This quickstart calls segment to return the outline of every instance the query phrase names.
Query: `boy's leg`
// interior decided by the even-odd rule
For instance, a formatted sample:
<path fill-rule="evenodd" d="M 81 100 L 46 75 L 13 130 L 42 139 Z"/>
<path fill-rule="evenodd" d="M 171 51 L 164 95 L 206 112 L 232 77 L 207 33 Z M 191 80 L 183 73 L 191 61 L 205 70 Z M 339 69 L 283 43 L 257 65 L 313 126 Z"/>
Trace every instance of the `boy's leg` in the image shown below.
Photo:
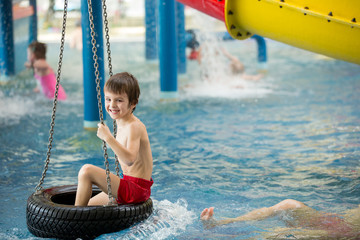
<path fill-rule="evenodd" d="M 106 192 L 102 192 L 98 194 L 91 198 L 90 199 L 88 203 L 88 206 L 105 205 L 109 202 L 109 199 L 108 194 L 104 193 Z M 115 198 L 116 196 L 115 194 L 115 197 L 113 193 L 113 195 Z"/>
<path fill-rule="evenodd" d="M 91 201 L 91 205 L 100 205 L 107 204 L 108 200 L 105 202 L 104 193 L 107 197 L 107 186 L 106 173 L 104 169 L 95 166 L 90 164 L 85 164 L 80 170 L 78 176 L 78 185 L 75 202 L 75 206 L 87 206 L 91 197 L 92 193 L 92 184 L 97 186 L 104 192 L 98 197 Z M 117 197 L 117 193 L 120 182 L 120 179 L 114 174 L 110 173 L 111 185 L 113 196 Z"/>
<path fill-rule="evenodd" d="M 248 213 L 238 217 L 234 218 L 230 218 L 214 222 L 213 218 L 212 220 L 213 214 L 213 208 L 205 209 L 203 211 L 200 216 L 201 220 L 208 225 L 209 224 L 205 221 L 211 220 L 209 223 L 211 222 L 211 226 L 228 224 L 231 223 L 241 221 L 262 220 L 266 218 L 274 216 L 284 211 L 291 210 L 299 208 L 306 207 L 306 205 L 301 202 L 295 200 L 289 199 L 287 199 L 271 207 L 267 208 L 266 207 L 259 209 L 254 210 Z"/>

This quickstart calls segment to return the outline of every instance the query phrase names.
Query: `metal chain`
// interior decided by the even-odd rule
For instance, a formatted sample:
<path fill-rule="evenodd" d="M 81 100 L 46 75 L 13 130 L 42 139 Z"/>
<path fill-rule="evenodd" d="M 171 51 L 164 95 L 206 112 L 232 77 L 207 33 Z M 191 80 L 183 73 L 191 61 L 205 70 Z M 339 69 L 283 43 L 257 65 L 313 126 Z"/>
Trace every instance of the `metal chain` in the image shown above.
<path fill-rule="evenodd" d="M 67 11 L 68 0 L 64 0 L 64 10 L 63 15 L 62 32 L 60 48 L 59 61 L 58 63 L 57 76 L 53 106 L 51 119 L 49 135 L 49 139 L 47 155 L 43 172 L 38 184 L 35 189 L 36 194 L 40 193 L 42 189 L 42 185 L 46 176 L 46 174 L 50 160 L 52 145 L 54 130 L 55 125 L 56 109 L 58 96 L 58 92 L 60 83 L 60 79 L 62 63 L 64 49 L 66 25 Z"/>
<path fill-rule="evenodd" d="M 102 107 L 101 96 L 101 91 L 100 84 L 99 71 L 98 69 L 99 65 L 97 61 L 98 60 L 96 43 L 95 36 L 95 29 L 93 21 L 93 16 L 91 0 L 88 0 L 88 8 L 90 25 L 91 33 L 91 39 L 93 56 L 95 72 L 96 82 L 97 99 L 98 101 L 99 115 L 101 124 L 104 124 L 104 120 Z M 111 183 L 109 166 L 107 150 L 107 146 L 105 141 L 103 141 L 104 160 L 105 167 L 108 192 L 109 200 L 108 205 L 114 205 L 115 203 L 112 193 L 111 187 Z"/>
<path fill-rule="evenodd" d="M 110 43 L 109 30 L 107 17 L 107 13 L 106 0 L 103 0 L 102 3 L 103 10 L 104 22 L 105 35 L 106 41 L 107 50 L 108 60 L 108 64 L 110 78 L 113 74 L 112 69 L 111 56 Z"/>
<path fill-rule="evenodd" d="M 108 63 L 109 74 L 110 78 L 113 74 L 112 69 L 112 67 L 111 50 L 110 45 L 109 28 L 108 25 L 107 13 L 106 0 L 103 0 L 102 2 L 103 12 L 104 22 L 105 36 L 107 49 Z M 119 163 L 116 153 L 115 156 L 115 166 L 116 174 L 119 178 L 120 176 L 119 171 L 120 173 Z M 117 129 L 116 120 L 113 120 L 113 134 L 116 139 Z"/>
<path fill-rule="evenodd" d="M 115 155 L 115 166 L 116 174 L 119 178 L 120 176 L 120 171 L 118 158 L 116 154 Z M 115 139 L 116 139 L 117 133 L 117 127 L 116 120 L 113 120 L 113 134 Z"/>

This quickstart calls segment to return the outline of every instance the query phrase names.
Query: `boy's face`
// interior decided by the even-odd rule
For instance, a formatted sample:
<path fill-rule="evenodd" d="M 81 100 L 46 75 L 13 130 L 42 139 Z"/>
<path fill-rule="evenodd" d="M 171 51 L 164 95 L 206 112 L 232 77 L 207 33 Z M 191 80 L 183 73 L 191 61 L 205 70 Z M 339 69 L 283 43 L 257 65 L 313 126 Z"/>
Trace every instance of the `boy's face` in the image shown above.
<path fill-rule="evenodd" d="M 106 110 L 109 114 L 112 119 L 120 119 L 125 117 L 129 115 L 131 115 L 132 111 L 135 106 L 136 105 L 131 105 L 130 106 L 128 97 L 126 93 L 117 94 L 104 90 L 105 96 L 105 108 Z"/>

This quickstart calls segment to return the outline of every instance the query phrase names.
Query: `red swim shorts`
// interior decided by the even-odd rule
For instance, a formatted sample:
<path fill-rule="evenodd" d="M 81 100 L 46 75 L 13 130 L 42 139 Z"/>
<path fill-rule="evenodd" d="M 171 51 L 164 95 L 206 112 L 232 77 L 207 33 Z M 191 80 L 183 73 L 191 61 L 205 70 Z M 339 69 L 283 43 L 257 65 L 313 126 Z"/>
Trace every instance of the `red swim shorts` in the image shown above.
<path fill-rule="evenodd" d="M 120 183 L 118 191 L 117 202 L 120 204 L 127 204 L 144 202 L 148 199 L 150 198 L 151 192 L 151 187 L 153 183 L 153 182 L 152 178 L 150 181 L 145 179 L 133 177 L 125 175 L 120 179 Z"/>

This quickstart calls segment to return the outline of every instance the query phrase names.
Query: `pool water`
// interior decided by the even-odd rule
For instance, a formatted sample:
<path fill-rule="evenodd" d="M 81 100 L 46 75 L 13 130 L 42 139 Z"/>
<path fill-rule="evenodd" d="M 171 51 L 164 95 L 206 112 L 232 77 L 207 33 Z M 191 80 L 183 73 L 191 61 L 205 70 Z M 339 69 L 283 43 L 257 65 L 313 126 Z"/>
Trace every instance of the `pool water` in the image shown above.
<path fill-rule="evenodd" d="M 214 84 L 201 80 L 199 67 L 196 62 L 188 62 L 188 74 L 179 78 L 179 99 L 175 101 L 159 101 L 158 64 L 144 60 L 144 42 L 121 42 L 112 44 L 114 72 L 129 71 L 139 79 L 141 90 L 140 102 L 134 113 L 146 124 L 152 147 L 154 162 L 152 197 L 154 201 L 154 214 L 147 220 L 121 232 L 102 235 L 97 239 L 262 239 L 262 233 L 286 226 L 277 218 L 258 222 L 237 223 L 205 230 L 198 217 L 205 207 L 215 206 L 215 217 L 236 217 L 256 208 L 273 205 L 284 199 L 291 198 L 301 201 L 318 210 L 340 213 L 359 204 L 360 188 L 360 97 L 360 69 L 358 65 L 330 59 L 279 43 L 267 40 L 268 54 L 268 73 L 258 82 L 248 82 L 225 76 Z M 48 144 L 48 135 L 52 103 L 32 92 L 35 82 L 30 72 L 24 72 L 9 83 L 0 87 L 1 202 L 0 239 L 38 239 L 27 231 L 25 216 L 26 200 L 33 191 L 41 176 Z M 83 130 L 83 111 L 81 53 L 65 47 L 62 84 L 69 96 L 69 100 L 58 104 L 51 161 L 43 187 L 76 183 L 78 171 L 83 164 L 90 163 L 103 167 L 103 154 L 100 141 L 95 133 Z M 256 73 L 256 45 L 251 39 L 243 42 L 227 42 L 222 44 L 244 62 L 248 73 Z M 48 58 L 51 65 L 57 66 L 58 44 L 49 44 Z M 233 82 L 237 80 L 242 87 L 234 88 Z M 107 115 L 108 126 L 112 122 Z"/>

